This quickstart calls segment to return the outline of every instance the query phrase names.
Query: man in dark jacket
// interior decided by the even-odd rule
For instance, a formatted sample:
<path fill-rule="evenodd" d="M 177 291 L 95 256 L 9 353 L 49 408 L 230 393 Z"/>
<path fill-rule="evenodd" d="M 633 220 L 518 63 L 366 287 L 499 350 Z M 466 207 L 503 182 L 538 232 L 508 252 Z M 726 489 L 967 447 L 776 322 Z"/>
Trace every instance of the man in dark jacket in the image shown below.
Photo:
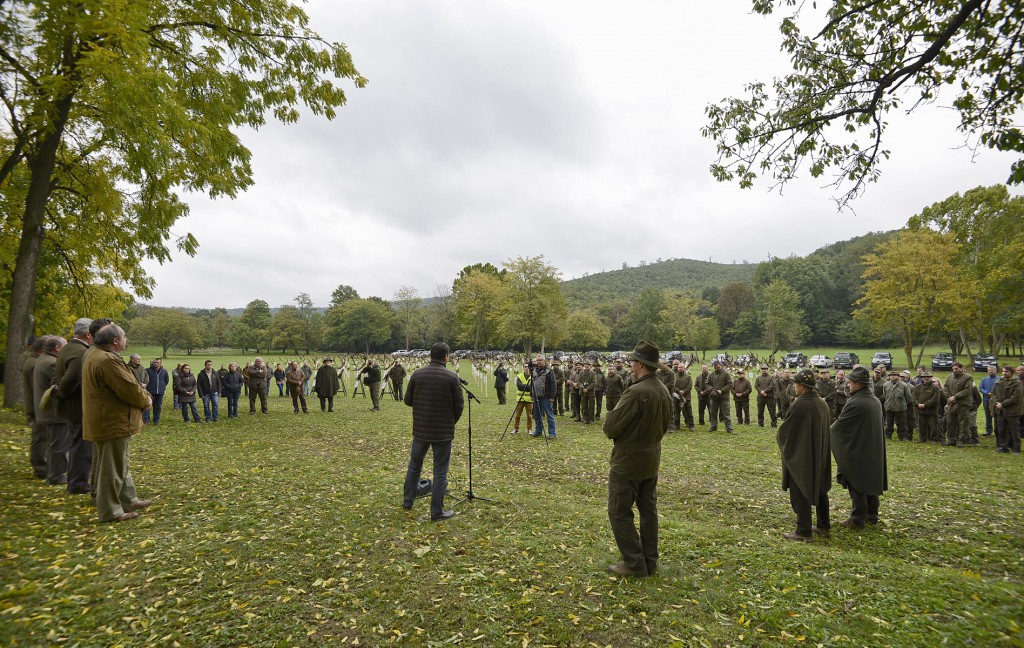
<path fill-rule="evenodd" d="M 338 372 L 334 366 L 332 358 L 325 358 L 322 366 L 317 370 L 314 389 L 318 396 L 320 401 L 321 411 L 333 412 L 333 399 L 339 388 Z"/>
<path fill-rule="evenodd" d="M 41 336 L 32 339 L 29 350 L 23 356 L 21 368 L 23 383 L 23 395 L 26 415 L 31 429 L 30 454 L 30 464 L 36 477 L 44 480 L 47 475 L 47 444 L 45 430 L 37 423 L 34 408 L 34 371 L 35 365 L 43 351 L 47 336 Z"/>
<path fill-rule="evenodd" d="M 386 374 L 385 379 L 391 382 L 394 399 L 399 401 L 403 400 L 404 383 L 407 373 L 400 361 L 396 359 L 391 367 Z"/>
<path fill-rule="evenodd" d="M 717 359 L 713 361 L 714 369 L 707 379 L 708 399 L 710 422 L 709 432 L 716 431 L 719 418 L 723 421 L 727 432 L 731 434 L 734 430 L 731 416 L 730 395 L 733 389 L 733 382 L 731 376 L 724 368 L 721 361 Z"/>
<path fill-rule="evenodd" d="M 996 420 L 997 442 L 998 447 L 996 452 L 1005 453 L 1020 454 L 1021 446 L 1019 421 L 1024 409 L 1024 387 L 1016 376 L 1013 367 L 1007 365 L 1002 368 L 1002 379 L 994 385 L 990 400 Z"/>
<path fill-rule="evenodd" d="M 775 396 L 776 382 L 773 376 L 769 375 L 769 369 L 767 365 L 760 366 L 760 374 L 755 380 L 754 387 L 757 392 L 758 427 L 764 427 L 765 419 L 765 410 L 767 409 L 769 415 L 771 427 L 776 427 L 777 423 L 776 412 L 776 400 Z"/>
<path fill-rule="evenodd" d="M 68 436 L 67 491 L 72 494 L 86 494 L 92 491 L 91 484 L 93 444 L 83 438 L 83 413 L 81 381 L 84 357 L 90 348 L 95 334 L 101 328 L 112 322 L 109 318 L 92 319 L 81 318 L 74 323 L 74 338 L 63 347 L 58 355 L 54 380 L 57 385 L 57 414 L 68 423 Z"/>
<path fill-rule="evenodd" d="M 245 379 L 239 370 L 237 363 L 231 362 L 221 379 L 221 383 L 224 394 L 228 404 L 228 418 L 237 418 L 238 414 L 238 403 Z"/>
<path fill-rule="evenodd" d="M 643 577 L 656 574 L 658 555 L 657 485 L 660 463 L 661 441 L 672 420 L 672 400 L 668 390 L 654 375 L 661 365 L 658 348 L 649 342 L 641 340 L 629 356 L 634 381 L 626 388 L 616 406 L 607 413 L 603 431 L 614 443 L 610 459 L 608 509 L 610 525 L 623 561 L 608 567 L 608 572 L 618 576 Z M 640 521 L 639 535 L 634 524 L 633 505 L 637 508 Z"/>
<path fill-rule="evenodd" d="M 408 510 L 412 508 L 421 473 L 423 460 L 428 449 L 432 449 L 433 463 L 433 479 L 430 512 L 432 521 L 446 520 L 454 515 L 454 510 L 444 510 L 444 498 L 447 491 L 447 474 L 450 460 L 455 424 L 460 418 L 464 407 L 464 399 L 458 375 L 446 367 L 450 350 L 447 344 L 439 342 L 430 347 L 430 364 L 413 372 L 404 397 L 405 404 L 413 408 L 413 439 L 404 487 L 403 508 Z"/>
<path fill-rule="evenodd" d="M 540 354 L 535 357 L 532 383 L 535 429 L 531 436 L 538 437 L 545 433 L 545 422 L 546 420 L 548 438 L 552 439 L 556 438 L 556 427 L 554 411 L 557 385 L 557 381 L 553 372 L 547 365 L 546 357 Z"/>
<path fill-rule="evenodd" d="M 219 418 L 219 397 L 221 389 L 221 384 L 220 375 L 213 368 L 213 364 L 211 360 L 207 360 L 204 364 L 204 368 L 197 377 L 197 386 L 199 395 L 203 401 L 204 421 L 208 423 L 213 422 L 218 422 Z"/>
<path fill-rule="evenodd" d="M 148 377 L 148 381 L 145 386 L 152 399 L 152 423 L 157 426 L 160 422 L 162 404 L 164 397 L 170 378 L 167 370 L 163 368 L 161 358 L 152 359 L 150 366 L 146 370 Z M 144 423 L 150 423 L 150 410 L 143 410 L 143 419 Z"/>
<path fill-rule="evenodd" d="M 248 367 L 247 373 L 245 375 L 249 394 L 250 410 L 250 415 L 254 415 L 256 410 L 255 407 L 257 396 L 259 399 L 262 413 L 267 415 L 268 367 L 265 366 L 261 357 L 257 357 L 252 365 Z"/>
<path fill-rule="evenodd" d="M 695 386 L 697 394 L 698 412 L 698 422 L 701 426 L 705 424 L 705 411 L 710 407 L 708 402 L 710 391 L 708 365 L 702 365 L 701 372 L 695 380 Z"/>
<path fill-rule="evenodd" d="M 883 429 L 883 412 L 881 404 L 873 392 L 869 372 L 864 367 L 856 366 L 847 377 L 850 394 L 846 404 L 836 421 L 830 427 L 831 448 L 837 463 L 837 482 L 848 489 L 852 502 L 851 516 L 839 525 L 848 528 L 862 529 L 867 524 L 876 524 L 878 520 L 879 496 L 888 488 L 887 479 L 886 448 Z"/>
<path fill-rule="evenodd" d="M 493 373 L 495 378 L 494 385 L 496 392 L 499 406 L 506 404 L 506 391 L 509 378 L 507 371 L 504 367 L 503 363 L 500 363 Z"/>
<path fill-rule="evenodd" d="M 825 401 L 818 396 L 815 390 L 816 384 L 814 373 L 808 369 L 801 369 L 793 379 L 796 396 L 777 432 L 777 442 L 782 456 L 782 489 L 789 490 L 792 507 L 797 516 L 797 531 L 782 534 L 785 539 L 806 542 L 812 541 L 814 531 L 826 538 L 830 533 L 828 492 L 831 486 L 831 457 L 829 439 L 830 411 Z M 816 526 L 811 526 L 811 508 L 813 504 L 816 512 Z"/>
<path fill-rule="evenodd" d="M 68 451 L 69 444 L 68 423 L 59 417 L 52 404 L 48 407 L 42 407 L 40 403 L 44 394 L 52 388 L 58 353 L 66 343 L 65 338 L 58 336 L 49 336 L 46 340 L 42 353 L 35 363 L 33 378 L 33 388 L 35 419 L 38 425 L 44 430 L 47 441 L 47 483 L 51 485 L 62 485 L 67 483 Z"/>

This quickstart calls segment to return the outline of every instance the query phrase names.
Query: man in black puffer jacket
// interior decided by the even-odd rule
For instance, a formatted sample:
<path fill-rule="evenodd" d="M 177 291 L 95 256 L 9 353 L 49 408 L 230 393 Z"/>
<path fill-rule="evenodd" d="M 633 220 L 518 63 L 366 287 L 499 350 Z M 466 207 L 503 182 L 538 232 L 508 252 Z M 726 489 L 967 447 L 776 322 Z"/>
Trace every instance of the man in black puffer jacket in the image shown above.
<path fill-rule="evenodd" d="M 441 521 L 454 516 L 454 510 L 444 510 L 444 499 L 447 489 L 447 476 L 455 425 L 460 418 L 464 407 L 464 399 L 458 375 L 445 367 L 450 350 L 447 344 L 438 342 L 431 347 L 429 365 L 415 371 L 411 376 L 404 398 L 405 404 L 413 407 L 413 440 L 404 488 L 403 509 L 411 510 L 420 478 L 423 460 L 429 447 L 433 449 L 433 479 L 430 512 L 432 521 Z"/>

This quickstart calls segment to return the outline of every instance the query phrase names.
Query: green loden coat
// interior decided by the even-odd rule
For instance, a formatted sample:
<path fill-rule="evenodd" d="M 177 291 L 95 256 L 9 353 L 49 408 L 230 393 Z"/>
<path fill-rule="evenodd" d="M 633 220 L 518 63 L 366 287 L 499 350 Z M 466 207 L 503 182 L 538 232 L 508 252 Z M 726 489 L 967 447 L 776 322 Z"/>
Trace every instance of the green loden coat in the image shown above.
<path fill-rule="evenodd" d="M 132 436 L 142 429 L 142 409 L 151 405 L 150 397 L 145 387 L 139 384 L 135 376 L 118 354 L 97 348 L 85 356 L 81 372 L 83 415 L 83 438 L 88 441 L 107 441 L 112 439 Z"/>
<path fill-rule="evenodd" d="M 604 434 L 614 442 L 610 462 L 610 471 L 623 479 L 632 480 L 650 479 L 658 475 L 660 466 L 661 441 L 671 422 L 672 414 L 671 398 L 665 385 L 653 374 L 648 374 L 630 385 L 623 393 L 615 408 L 607 413 L 603 428 Z"/>
<path fill-rule="evenodd" d="M 809 502 L 816 503 L 821 493 L 830 491 L 831 485 L 831 456 L 829 438 L 830 413 L 827 404 L 814 392 L 805 392 L 794 399 L 786 417 L 778 429 L 777 440 L 782 460 L 782 489 L 787 490 L 794 484 Z"/>
<path fill-rule="evenodd" d="M 314 391 L 321 398 L 329 398 L 334 396 L 339 390 L 339 386 L 338 372 L 334 366 L 325 364 L 318 369 L 316 374 Z"/>
<path fill-rule="evenodd" d="M 883 417 L 882 406 L 870 387 L 852 393 L 841 413 L 830 429 L 831 448 L 837 463 L 837 482 L 866 495 L 880 495 L 888 489 L 886 447 L 883 429 Z"/>

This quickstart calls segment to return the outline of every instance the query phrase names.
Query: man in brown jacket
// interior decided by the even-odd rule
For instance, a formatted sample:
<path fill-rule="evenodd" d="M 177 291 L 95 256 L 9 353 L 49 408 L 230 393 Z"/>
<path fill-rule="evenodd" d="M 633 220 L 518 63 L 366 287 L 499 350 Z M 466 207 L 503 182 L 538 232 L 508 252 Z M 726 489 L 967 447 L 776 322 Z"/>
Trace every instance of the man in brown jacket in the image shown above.
<path fill-rule="evenodd" d="M 126 348 L 126 338 L 123 330 L 114 323 L 99 329 L 93 340 L 97 348 L 85 357 L 82 369 L 83 438 L 95 444 L 96 475 L 95 479 L 96 505 L 100 522 L 123 521 L 139 517 L 137 511 L 150 505 L 151 501 L 138 499 L 129 466 L 129 439 L 142 429 L 142 411 L 151 408 L 152 402 L 149 393 L 136 379 L 119 354 Z"/>
<path fill-rule="evenodd" d="M 301 402 L 301 408 L 303 413 L 308 413 L 307 405 L 304 394 L 303 387 L 305 380 L 305 374 L 295 361 L 291 361 L 288 366 L 288 370 L 286 373 L 286 381 L 289 393 L 292 399 L 294 411 L 295 415 L 299 413 L 299 407 Z"/>
<path fill-rule="evenodd" d="M 669 426 L 672 416 L 672 400 L 668 390 L 654 375 L 661 365 L 658 348 L 649 342 L 641 340 L 629 356 L 634 380 L 625 390 L 615 408 L 608 412 L 603 427 L 604 434 L 614 442 L 610 461 L 608 507 L 610 525 L 623 561 L 608 568 L 608 572 L 618 576 L 650 577 L 656 573 L 658 556 L 657 484 L 660 465 L 661 441 Z M 634 523 L 633 505 L 637 508 L 640 521 L 639 536 Z"/>
<path fill-rule="evenodd" d="M 972 404 L 973 400 L 974 383 L 971 375 L 965 372 L 962 363 L 954 362 L 952 372 L 945 382 L 944 393 L 947 399 L 946 424 L 946 440 L 944 445 L 948 446 L 965 447 L 969 441 L 969 428 L 968 411 Z"/>
<path fill-rule="evenodd" d="M 23 356 L 21 368 L 23 381 L 23 396 L 28 423 L 31 427 L 30 456 L 30 464 L 36 477 L 45 479 L 47 475 L 47 445 L 45 432 L 36 420 L 35 414 L 34 381 L 34 367 L 43 351 L 47 336 L 40 336 L 32 340 L 29 348 Z"/>

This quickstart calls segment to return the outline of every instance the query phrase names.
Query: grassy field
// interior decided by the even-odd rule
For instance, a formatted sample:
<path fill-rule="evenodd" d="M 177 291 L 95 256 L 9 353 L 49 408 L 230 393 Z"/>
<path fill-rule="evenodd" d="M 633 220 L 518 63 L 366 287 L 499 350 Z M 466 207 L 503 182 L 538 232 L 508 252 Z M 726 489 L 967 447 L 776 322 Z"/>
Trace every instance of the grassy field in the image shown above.
<path fill-rule="evenodd" d="M 481 390 L 482 404 L 473 407 L 473 490 L 479 499 L 457 505 L 455 519 L 431 524 L 424 499 L 409 514 L 399 507 L 410 436 L 410 409 L 389 399 L 375 414 L 366 398 L 341 397 L 334 414 L 293 415 L 289 399 L 272 397 L 270 415 L 248 416 L 214 425 L 185 425 L 167 405 L 164 425 L 147 428 L 132 441 L 132 470 L 140 495 L 157 501 L 137 521 L 100 526 L 86 496 L 69 496 L 30 477 L 28 437 L 20 412 L 0 411 L 0 645 L 138 646 L 143 645 L 236 646 L 344 645 L 687 646 L 841 645 L 845 646 L 1024 645 L 1024 476 L 1020 456 L 996 455 L 989 437 L 980 448 L 960 449 L 894 442 L 889 445 L 890 491 L 883 497 L 881 527 L 860 532 L 837 529 L 830 540 L 801 546 L 780 539 L 796 522 L 780 483 L 778 451 L 772 430 L 738 425 L 736 433 L 674 433 L 665 438 L 660 482 L 661 556 L 659 576 L 639 581 L 610 578 L 604 568 L 618 559 L 606 518 L 606 474 L 610 443 L 598 428 L 561 420 L 557 441 L 502 434 L 512 406 L 498 406 L 492 390 Z M 450 492 L 459 497 L 469 489 L 466 420 L 462 419 L 453 453 Z M 832 488 L 832 516 L 838 522 L 850 511 L 845 491 Z"/>

